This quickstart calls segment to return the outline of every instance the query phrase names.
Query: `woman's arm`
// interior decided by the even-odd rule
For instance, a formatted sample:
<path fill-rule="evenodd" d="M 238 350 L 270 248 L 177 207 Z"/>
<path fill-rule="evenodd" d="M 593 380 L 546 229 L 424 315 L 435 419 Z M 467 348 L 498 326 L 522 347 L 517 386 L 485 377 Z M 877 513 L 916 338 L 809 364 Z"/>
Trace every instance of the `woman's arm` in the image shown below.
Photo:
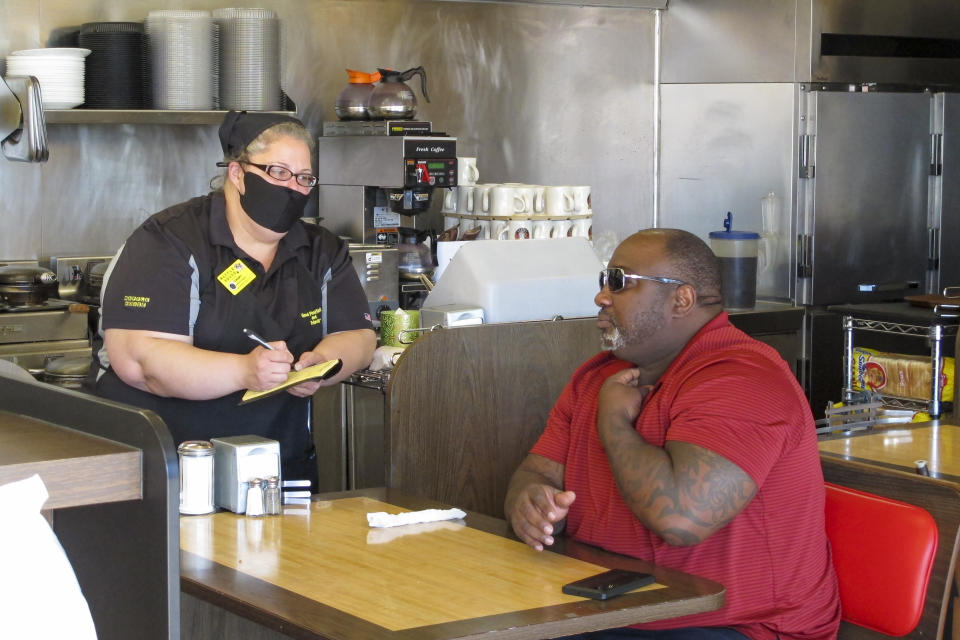
<path fill-rule="evenodd" d="M 343 364 L 339 373 L 326 380 L 311 380 L 290 388 L 289 392 L 300 397 L 310 396 L 321 386 L 331 386 L 352 375 L 355 371 L 367 367 L 372 360 L 377 341 L 375 332 L 370 329 L 358 329 L 332 333 L 323 338 L 313 349 L 302 354 L 294 368 L 298 370 L 316 363 L 337 359 L 342 360 Z"/>
<path fill-rule="evenodd" d="M 220 397 L 239 390 L 248 389 L 265 390 L 286 380 L 293 358 L 283 342 L 270 343 L 276 348 L 271 351 L 258 346 L 246 355 L 210 351 L 194 347 L 190 336 L 141 330 L 107 329 L 104 338 L 111 367 L 126 384 L 161 397 L 174 397 L 192 400 L 206 400 Z"/>

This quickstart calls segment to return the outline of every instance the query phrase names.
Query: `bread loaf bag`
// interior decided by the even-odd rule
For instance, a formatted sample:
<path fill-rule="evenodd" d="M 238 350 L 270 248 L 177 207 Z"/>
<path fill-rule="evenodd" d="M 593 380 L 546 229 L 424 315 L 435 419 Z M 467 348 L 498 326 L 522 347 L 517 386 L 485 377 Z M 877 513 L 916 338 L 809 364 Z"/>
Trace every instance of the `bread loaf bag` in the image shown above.
<path fill-rule="evenodd" d="M 890 353 L 856 346 L 853 350 L 853 388 L 858 391 L 868 389 L 886 395 L 919 400 L 930 400 L 931 386 L 931 361 L 930 357 Z M 955 367 L 954 358 L 942 358 L 940 369 L 941 401 L 953 401 Z"/>

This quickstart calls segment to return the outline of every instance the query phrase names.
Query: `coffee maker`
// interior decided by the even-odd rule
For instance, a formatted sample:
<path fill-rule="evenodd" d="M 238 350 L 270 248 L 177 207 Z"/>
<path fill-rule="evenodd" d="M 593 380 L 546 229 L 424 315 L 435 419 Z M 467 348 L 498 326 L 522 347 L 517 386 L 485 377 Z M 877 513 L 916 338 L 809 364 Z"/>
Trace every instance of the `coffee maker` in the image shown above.
<path fill-rule="evenodd" d="M 341 121 L 324 123 L 324 136 L 318 138 L 318 208 L 325 227 L 354 243 L 395 249 L 413 231 L 431 232 L 425 217 L 436 188 L 456 187 L 458 176 L 456 138 L 440 132 L 433 132 L 431 122 L 409 121 Z M 427 291 L 422 275 L 429 275 L 434 265 L 420 265 L 429 268 L 411 269 L 398 268 L 398 302 L 402 308 L 418 308 Z"/>

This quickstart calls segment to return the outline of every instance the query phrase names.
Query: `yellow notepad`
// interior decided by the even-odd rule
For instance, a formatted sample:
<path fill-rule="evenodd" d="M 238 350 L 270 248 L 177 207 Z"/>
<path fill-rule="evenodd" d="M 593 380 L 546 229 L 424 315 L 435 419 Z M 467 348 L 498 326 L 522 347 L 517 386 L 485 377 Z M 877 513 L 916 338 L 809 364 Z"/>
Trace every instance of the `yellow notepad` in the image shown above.
<path fill-rule="evenodd" d="M 315 364 L 298 371 L 291 370 L 286 381 L 274 387 L 263 391 L 247 390 L 244 394 L 239 404 L 244 404 L 265 398 L 280 392 L 290 387 L 309 380 L 316 379 L 325 380 L 337 374 L 342 366 L 342 362 L 339 358 Z"/>

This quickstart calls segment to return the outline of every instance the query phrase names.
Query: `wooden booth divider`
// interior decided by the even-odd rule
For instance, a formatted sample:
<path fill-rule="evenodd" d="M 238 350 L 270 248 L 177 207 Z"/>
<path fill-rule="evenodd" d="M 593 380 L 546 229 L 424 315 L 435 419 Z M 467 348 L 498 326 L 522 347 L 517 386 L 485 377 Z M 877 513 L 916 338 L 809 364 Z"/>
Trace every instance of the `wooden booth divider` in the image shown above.
<path fill-rule="evenodd" d="M 565 320 L 496 324 L 433 331 L 423 334 L 400 358 L 387 389 L 389 419 L 387 475 L 388 486 L 502 519 L 503 503 L 509 478 L 542 432 L 548 413 L 576 367 L 601 350 L 595 317 Z"/>

